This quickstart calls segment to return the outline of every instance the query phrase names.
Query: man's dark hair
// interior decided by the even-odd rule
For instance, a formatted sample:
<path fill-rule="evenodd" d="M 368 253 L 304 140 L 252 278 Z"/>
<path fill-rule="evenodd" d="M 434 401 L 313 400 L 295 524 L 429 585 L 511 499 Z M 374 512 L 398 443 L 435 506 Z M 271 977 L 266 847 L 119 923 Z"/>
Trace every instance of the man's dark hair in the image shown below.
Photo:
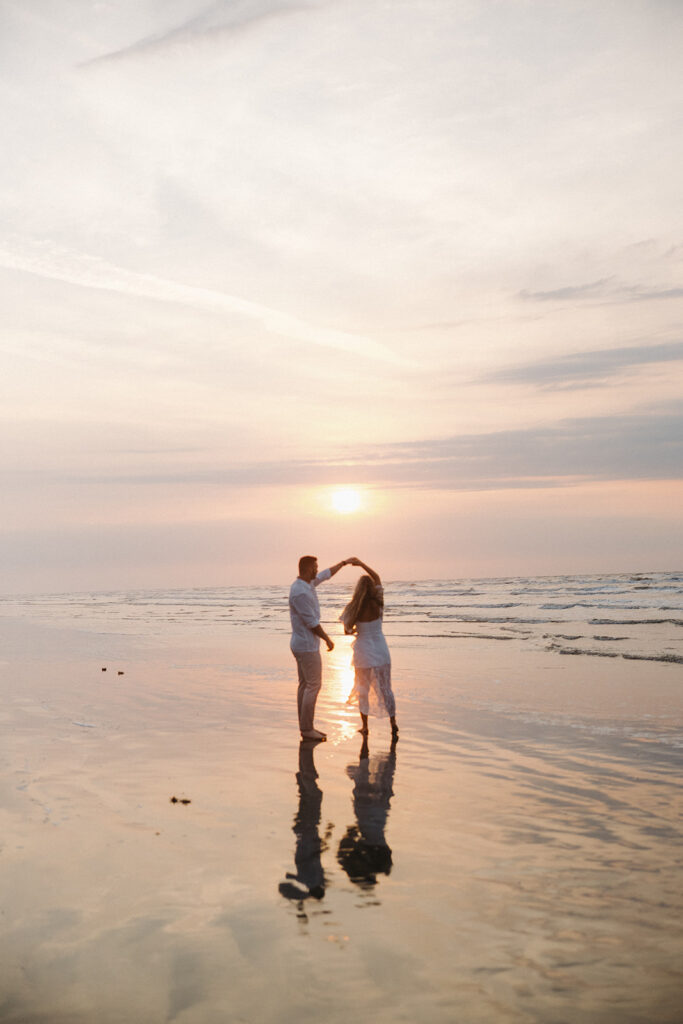
<path fill-rule="evenodd" d="M 307 555 L 301 557 L 298 564 L 299 574 L 300 575 L 310 569 L 317 560 L 316 556 Z"/>

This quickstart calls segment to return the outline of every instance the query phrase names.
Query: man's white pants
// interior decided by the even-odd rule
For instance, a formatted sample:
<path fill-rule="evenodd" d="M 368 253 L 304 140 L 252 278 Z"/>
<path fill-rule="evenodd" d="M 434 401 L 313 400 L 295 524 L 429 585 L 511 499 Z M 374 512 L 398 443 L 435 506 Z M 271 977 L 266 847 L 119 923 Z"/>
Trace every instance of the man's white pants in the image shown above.
<path fill-rule="evenodd" d="M 293 652 L 297 663 L 298 675 L 298 683 L 297 700 L 300 731 L 304 733 L 313 729 L 315 708 L 322 681 L 322 659 L 319 651 L 314 652 Z"/>

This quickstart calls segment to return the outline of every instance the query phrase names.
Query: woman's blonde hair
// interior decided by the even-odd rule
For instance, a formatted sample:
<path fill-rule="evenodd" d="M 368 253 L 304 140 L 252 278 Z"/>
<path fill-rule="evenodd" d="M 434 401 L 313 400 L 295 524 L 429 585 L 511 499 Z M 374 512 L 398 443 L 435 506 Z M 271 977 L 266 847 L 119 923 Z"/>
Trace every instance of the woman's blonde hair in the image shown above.
<path fill-rule="evenodd" d="M 342 612 L 340 620 L 343 624 L 345 634 L 350 635 L 356 631 L 357 620 L 367 601 L 372 600 L 381 608 L 382 603 L 376 592 L 374 580 L 368 575 L 362 575 L 358 580 L 351 599 Z"/>

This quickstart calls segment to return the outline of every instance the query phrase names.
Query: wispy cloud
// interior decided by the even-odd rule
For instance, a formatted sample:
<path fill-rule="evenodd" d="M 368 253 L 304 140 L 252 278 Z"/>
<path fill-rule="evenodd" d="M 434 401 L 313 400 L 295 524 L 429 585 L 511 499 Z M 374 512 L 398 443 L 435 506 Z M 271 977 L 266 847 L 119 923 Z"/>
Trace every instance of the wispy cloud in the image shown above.
<path fill-rule="evenodd" d="M 683 287 L 667 288 L 654 288 L 643 285 L 629 285 L 621 283 L 613 276 L 577 285 L 572 285 L 545 291 L 536 291 L 522 290 L 518 296 L 524 300 L 534 302 L 555 302 L 596 300 L 618 302 L 637 302 L 683 298 Z"/>
<path fill-rule="evenodd" d="M 315 345 L 332 348 L 385 363 L 407 366 L 413 362 L 394 353 L 387 347 L 365 335 L 346 332 L 312 324 L 276 309 L 213 289 L 186 285 L 148 273 L 137 273 L 102 259 L 69 250 L 49 242 L 18 243 L 0 248 L 0 266 L 83 287 L 137 296 L 169 303 L 181 304 L 203 310 L 240 316 L 257 322 L 270 333 Z"/>
<path fill-rule="evenodd" d="M 550 302 L 577 299 L 590 299 L 604 296 L 608 290 L 613 278 L 602 278 L 595 281 L 578 285 L 567 286 L 553 290 L 539 291 L 522 290 L 519 294 L 521 299 L 538 302 Z"/>
<path fill-rule="evenodd" d="M 308 11 L 319 5 L 312 0 L 308 3 L 291 3 L 286 0 L 240 0 L 226 4 L 220 0 L 201 13 L 165 31 L 152 34 L 129 45 L 109 52 L 85 62 L 81 66 L 85 67 L 163 51 L 177 45 L 184 45 L 215 40 L 219 42 L 227 35 L 247 31 L 262 23 Z"/>
<path fill-rule="evenodd" d="M 596 386 L 610 379 L 648 365 L 683 361 L 683 341 L 612 349 L 604 349 L 570 354 L 557 358 L 529 363 L 498 370 L 486 375 L 486 381 L 535 385 L 541 389 L 554 390 L 565 390 Z"/>

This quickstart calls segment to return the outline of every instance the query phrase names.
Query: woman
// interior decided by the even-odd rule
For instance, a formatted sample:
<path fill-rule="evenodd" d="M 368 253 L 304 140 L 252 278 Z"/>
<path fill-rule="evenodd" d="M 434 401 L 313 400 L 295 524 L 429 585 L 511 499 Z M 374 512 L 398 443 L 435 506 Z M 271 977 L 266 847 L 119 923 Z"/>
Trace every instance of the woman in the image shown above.
<path fill-rule="evenodd" d="M 395 701 L 391 686 L 391 663 L 389 651 L 382 629 L 384 599 L 380 576 L 358 558 L 349 559 L 351 564 L 361 567 L 367 574 L 360 577 L 356 585 L 352 598 L 340 617 L 346 635 L 355 635 L 352 661 L 355 671 L 355 685 L 348 702 L 358 702 L 362 722 L 361 734 L 368 735 L 368 713 L 390 717 L 393 740 L 399 738 L 395 715 Z"/>

